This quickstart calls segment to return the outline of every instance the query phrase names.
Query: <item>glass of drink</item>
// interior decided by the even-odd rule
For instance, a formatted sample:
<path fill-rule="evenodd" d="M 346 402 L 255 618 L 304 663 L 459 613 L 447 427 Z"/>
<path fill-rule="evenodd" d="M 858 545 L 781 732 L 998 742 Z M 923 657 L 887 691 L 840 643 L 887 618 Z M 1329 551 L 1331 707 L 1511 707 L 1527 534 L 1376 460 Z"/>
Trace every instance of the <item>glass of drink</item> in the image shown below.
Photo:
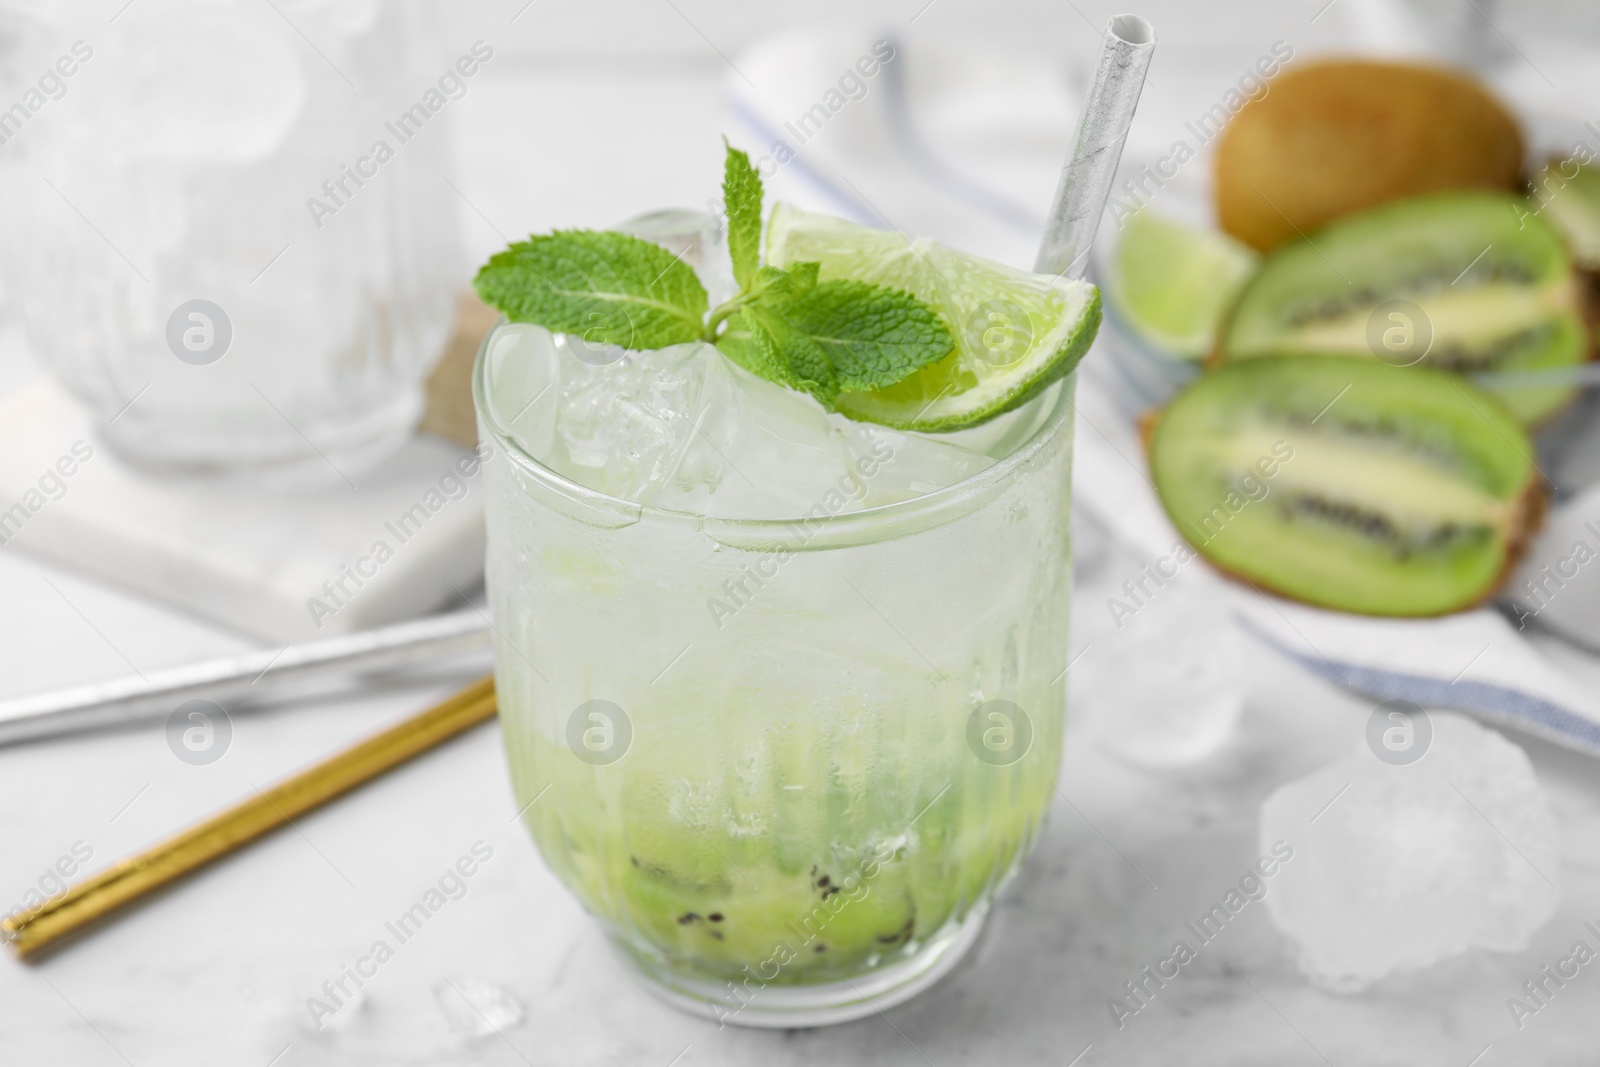
<path fill-rule="evenodd" d="M 473 373 L 480 439 L 494 454 L 486 468 L 487 582 L 494 618 L 499 712 L 520 813 L 547 861 L 654 993 L 725 1023 L 789 1028 L 847 1021 L 908 998 L 950 970 L 977 938 L 994 898 L 1036 841 L 1056 783 L 1065 709 L 1074 369 L 1099 325 L 1099 292 L 1079 279 L 1154 40 L 1147 22 L 1118 16 L 1033 274 L 939 246 L 780 205 L 762 214 L 759 167 L 728 145 L 722 220 L 662 211 L 615 232 L 569 231 L 529 238 L 490 258 L 474 285 L 509 317 L 486 338 Z"/>
<path fill-rule="evenodd" d="M 707 344 L 640 353 L 591 346 L 532 326 L 503 324 L 485 340 L 474 376 L 482 440 L 493 447 L 486 497 L 500 715 L 519 806 L 545 859 L 658 993 L 732 1023 L 792 1027 L 851 1019 L 910 996 L 949 969 L 976 938 L 993 898 L 1034 843 L 1053 790 L 1062 739 L 1070 567 L 1068 504 L 1072 431 L 1072 378 L 1010 415 L 949 441 L 855 425 L 735 368 Z M 653 477 L 657 504 L 635 503 Z"/>

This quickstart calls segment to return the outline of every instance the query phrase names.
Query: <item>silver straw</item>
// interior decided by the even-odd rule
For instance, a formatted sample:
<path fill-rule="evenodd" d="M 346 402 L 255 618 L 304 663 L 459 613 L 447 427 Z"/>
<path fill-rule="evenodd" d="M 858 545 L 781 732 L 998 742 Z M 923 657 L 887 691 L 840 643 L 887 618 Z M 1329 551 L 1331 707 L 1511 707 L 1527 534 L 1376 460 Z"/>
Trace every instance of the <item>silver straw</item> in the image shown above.
<path fill-rule="evenodd" d="M 1123 14 L 1111 18 L 1091 89 L 1080 117 L 1073 153 L 1063 169 L 1034 268 L 1035 272 L 1081 278 L 1087 269 L 1088 255 L 1120 162 L 1123 146 L 1139 100 L 1156 41 L 1153 26 L 1139 15 Z"/>
<path fill-rule="evenodd" d="M 262 701 L 268 694 L 255 684 L 270 677 L 273 697 L 282 696 L 282 684 L 340 671 L 370 671 L 396 668 L 456 652 L 487 648 L 489 624 L 483 613 L 473 609 L 307 643 L 246 653 L 0 703 L 0 746 L 76 731 L 128 724 L 168 714 L 188 700 L 224 701 L 246 695 Z"/>

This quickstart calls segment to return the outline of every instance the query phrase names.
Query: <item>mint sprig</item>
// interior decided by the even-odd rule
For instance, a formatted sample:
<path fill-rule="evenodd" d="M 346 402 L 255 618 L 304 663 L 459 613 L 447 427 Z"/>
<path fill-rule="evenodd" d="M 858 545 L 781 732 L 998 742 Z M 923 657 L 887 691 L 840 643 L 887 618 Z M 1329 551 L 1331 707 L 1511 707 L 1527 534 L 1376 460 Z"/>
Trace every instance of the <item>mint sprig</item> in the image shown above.
<path fill-rule="evenodd" d="M 473 282 L 479 297 L 514 321 L 535 323 L 552 331 L 578 335 L 592 344 L 613 344 L 632 349 L 654 349 L 701 339 L 709 297 L 692 269 L 659 245 L 628 235 L 607 231 L 567 230 L 530 238 L 496 254 L 482 267 Z"/>
<path fill-rule="evenodd" d="M 714 344 L 727 358 L 763 378 L 810 394 L 830 410 L 841 391 L 860 392 L 895 384 L 953 352 L 954 340 L 941 315 L 908 292 L 851 280 L 820 280 L 818 263 L 796 263 L 785 269 L 760 264 L 763 186 L 746 153 L 727 145 L 723 188 L 729 249 L 738 294 L 708 312 L 708 296 L 691 268 L 652 241 L 609 231 L 561 231 L 516 243 L 491 258 L 474 279 L 479 296 L 513 320 L 537 324 L 553 331 L 581 335 L 587 342 L 650 350 L 698 340 Z"/>

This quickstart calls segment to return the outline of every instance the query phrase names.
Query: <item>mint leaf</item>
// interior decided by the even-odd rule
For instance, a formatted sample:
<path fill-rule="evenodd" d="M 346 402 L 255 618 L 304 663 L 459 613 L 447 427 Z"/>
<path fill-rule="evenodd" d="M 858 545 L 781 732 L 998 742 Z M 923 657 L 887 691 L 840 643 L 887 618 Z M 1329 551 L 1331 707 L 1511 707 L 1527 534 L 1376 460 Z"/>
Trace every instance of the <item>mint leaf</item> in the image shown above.
<path fill-rule="evenodd" d="M 837 376 L 826 354 L 819 345 L 774 308 L 757 303 L 741 307 L 732 327 L 717 340 L 716 347 L 727 357 L 758 376 L 793 389 L 808 392 L 829 408 L 838 392 Z"/>
<path fill-rule="evenodd" d="M 751 164 L 747 153 L 733 148 L 724 140 L 727 147 L 723 195 L 728 227 L 728 243 L 734 278 L 743 291 L 751 287 L 759 262 L 763 189 L 759 174 Z"/>
<path fill-rule="evenodd" d="M 852 280 L 836 279 L 818 283 L 798 296 L 784 298 L 776 294 L 759 300 L 756 309 L 773 313 L 815 344 L 826 355 L 839 390 L 863 391 L 896 384 L 922 368 L 949 355 L 954 348 L 954 339 L 941 317 L 922 301 L 902 291 Z"/>
<path fill-rule="evenodd" d="M 791 387 L 797 386 L 798 381 L 781 351 L 758 325 L 745 317 L 743 308 L 734 312 L 727 327 L 714 342 L 715 346 L 725 357 L 757 376 L 772 382 Z"/>
<path fill-rule="evenodd" d="M 839 390 L 838 377 L 834 367 L 823 348 L 803 330 L 797 327 L 783 312 L 757 302 L 743 309 L 742 318 L 751 328 L 757 344 L 773 350 L 772 358 L 787 365 L 795 387 L 811 393 L 827 407 Z"/>
<path fill-rule="evenodd" d="M 818 283 L 820 266 L 818 262 L 805 261 L 791 264 L 787 269 L 793 283 L 796 294 L 804 293 L 815 287 Z"/>
<path fill-rule="evenodd" d="M 615 344 L 634 350 L 659 348 L 700 339 L 708 301 L 706 292 L 691 268 L 658 245 L 636 237 L 608 231 L 567 230 L 528 238 L 493 256 L 473 280 L 478 296 L 514 321 L 537 324 L 555 332 L 575 334 L 594 344 Z"/>
<path fill-rule="evenodd" d="M 763 266 L 758 269 L 741 295 L 746 302 L 755 297 L 787 297 L 799 295 L 803 291 L 791 274 L 782 268 Z"/>
<path fill-rule="evenodd" d="M 740 298 L 744 303 L 760 298 L 770 303 L 777 299 L 797 297 L 808 292 L 817 285 L 819 264 L 811 262 L 794 263 L 789 269 L 762 265 L 755 273 L 752 280 L 742 293 Z"/>

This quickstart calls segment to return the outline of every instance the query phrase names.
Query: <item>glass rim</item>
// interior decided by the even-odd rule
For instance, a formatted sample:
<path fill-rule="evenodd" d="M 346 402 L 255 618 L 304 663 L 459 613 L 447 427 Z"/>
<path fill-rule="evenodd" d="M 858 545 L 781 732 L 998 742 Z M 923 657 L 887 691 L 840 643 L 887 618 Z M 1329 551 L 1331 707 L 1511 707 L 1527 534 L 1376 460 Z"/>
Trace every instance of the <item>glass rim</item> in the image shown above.
<path fill-rule="evenodd" d="M 1055 392 L 1054 406 L 1024 442 L 1004 457 L 964 479 L 905 500 L 822 516 L 803 514 L 779 518 L 726 518 L 619 498 L 586 486 L 560 473 L 527 452 L 494 417 L 485 399 L 490 343 L 510 321 L 503 315 L 481 340 L 472 370 L 472 397 L 478 421 L 490 434 L 492 446 L 547 489 L 604 526 L 628 526 L 647 517 L 688 525 L 734 547 L 787 547 L 794 550 L 793 531 L 798 524 L 806 529 L 805 547 L 838 547 L 827 542 L 858 543 L 851 533 L 872 533 L 886 527 L 907 527 L 863 540 L 882 540 L 928 526 L 925 519 L 939 519 L 931 525 L 942 525 L 976 509 L 1006 485 L 1063 430 L 1074 410 L 1073 397 L 1076 369 L 1042 389 L 1029 403 Z"/>

